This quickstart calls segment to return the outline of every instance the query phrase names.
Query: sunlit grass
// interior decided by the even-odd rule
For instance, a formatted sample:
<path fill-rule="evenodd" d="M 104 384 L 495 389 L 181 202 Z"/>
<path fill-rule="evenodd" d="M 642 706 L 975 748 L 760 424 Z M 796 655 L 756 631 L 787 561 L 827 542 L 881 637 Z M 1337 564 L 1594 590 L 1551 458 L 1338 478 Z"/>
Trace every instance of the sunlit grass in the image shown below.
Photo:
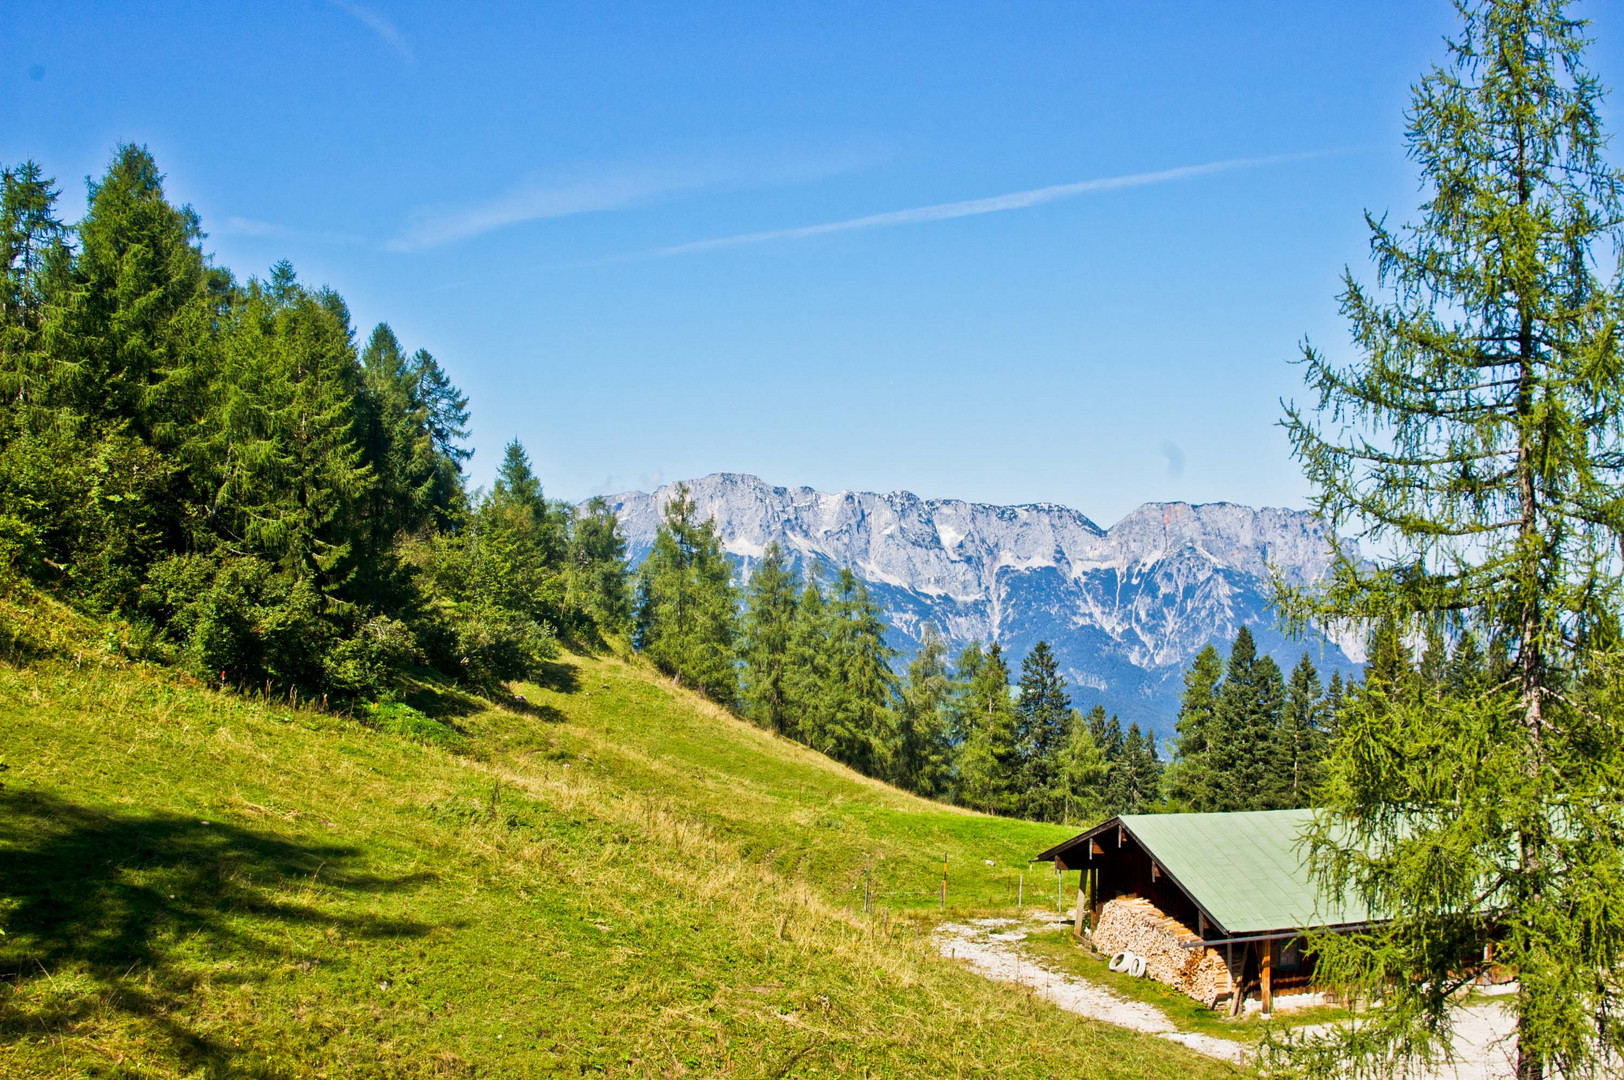
<path fill-rule="evenodd" d="M 858 776 L 667 686 L 633 660 L 571 656 L 505 708 L 425 682 L 407 701 L 457 734 L 452 740 L 408 718 L 376 730 L 348 718 L 221 694 L 145 665 L 107 661 L 117 651 L 0 667 L 0 752 L 10 766 L 0 804 L 0 1074 L 7 1077 L 729 1075 L 1210 1077 L 1234 1071 L 1165 1042 L 1078 1020 L 1016 989 L 992 984 L 931 952 L 927 941 L 946 855 L 951 909 L 1009 910 L 1025 859 L 1066 830 L 994 819 L 928 803 Z M 872 910 L 861 910 L 866 869 Z"/>

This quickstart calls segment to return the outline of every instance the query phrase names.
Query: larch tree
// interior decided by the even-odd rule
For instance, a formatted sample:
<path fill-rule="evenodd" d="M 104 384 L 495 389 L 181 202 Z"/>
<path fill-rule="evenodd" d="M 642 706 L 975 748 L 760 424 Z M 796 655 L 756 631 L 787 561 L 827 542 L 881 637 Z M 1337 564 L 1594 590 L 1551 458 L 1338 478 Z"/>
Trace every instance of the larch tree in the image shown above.
<path fill-rule="evenodd" d="M 1613 1075 L 1624 1027 L 1624 767 L 1617 619 L 1624 519 L 1624 367 L 1619 334 L 1620 174 L 1603 158 L 1602 89 L 1585 64 L 1585 30 L 1559 0 L 1495 0 L 1461 4 L 1462 25 L 1447 58 L 1414 87 L 1407 141 L 1425 193 L 1418 223 L 1400 230 L 1369 216 L 1376 282 L 1369 288 L 1347 273 L 1341 299 L 1356 348 L 1347 363 L 1306 344 L 1303 358 L 1316 409 L 1288 406 L 1285 424 L 1315 491 L 1314 507 L 1338 536 L 1368 536 L 1385 555 L 1370 567 L 1343 553 L 1323 590 L 1281 596 L 1290 624 L 1390 621 L 1412 642 L 1434 617 L 1489 641 L 1508 659 L 1503 678 L 1463 685 L 1461 695 L 1424 703 L 1376 683 L 1346 706 L 1330 767 L 1329 804 L 1311 838 L 1312 864 L 1330 894 L 1351 890 L 1387 920 L 1369 931 L 1317 940 L 1322 972 L 1380 1006 L 1300 1059 L 1322 1075 L 1393 1074 L 1448 1047 L 1454 995 L 1478 975 L 1491 940 L 1497 961 L 1515 972 L 1516 1068 L 1520 1079 Z"/>

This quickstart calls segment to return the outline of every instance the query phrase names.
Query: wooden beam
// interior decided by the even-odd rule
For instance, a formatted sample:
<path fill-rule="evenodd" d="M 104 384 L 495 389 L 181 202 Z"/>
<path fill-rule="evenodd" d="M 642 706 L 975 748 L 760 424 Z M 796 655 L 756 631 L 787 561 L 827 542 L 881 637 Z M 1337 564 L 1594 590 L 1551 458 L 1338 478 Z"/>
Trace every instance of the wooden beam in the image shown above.
<path fill-rule="evenodd" d="M 1090 873 L 1087 869 L 1080 871 L 1074 917 L 1073 936 L 1075 940 L 1081 940 L 1085 918 L 1087 885 Z"/>
<path fill-rule="evenodd" d="M 1103 855 L 1104 851 L 1097 838 L 1090 840 L 1090 858 L 1095 854 Z"/>
<path fill-rule="evenodd" d="M 1124 842 L 1125 833 L 1124 829 L 1120 824 L 1117 831 L 1118 847 L 1121 848 Z"/>
<path fill-rule="evenodd" d="M 1276 943 L 1273 939 L 1260 944 L 1260 987 L 1263 1013 L 1267 1015 L 1272 1014 L 1272 971 L 1274 958 L 1276 950 Z"/>
<path fill-rule="evenodd" d="M 1231 991 L 1228 1013 L 1231 1018 L 1241 1016 L 1244 1010 L 1245 989 L 1246 985 L 1244 977 L 1247 954 L 1251 946 L 1244 946 L 1240 960 L 1241 966 L 1240 978 L 1236 977 L 1234 966 L 1235 962 L 1233 944 L 1227 947 L 1228 958 L 1226 965 Z"/>

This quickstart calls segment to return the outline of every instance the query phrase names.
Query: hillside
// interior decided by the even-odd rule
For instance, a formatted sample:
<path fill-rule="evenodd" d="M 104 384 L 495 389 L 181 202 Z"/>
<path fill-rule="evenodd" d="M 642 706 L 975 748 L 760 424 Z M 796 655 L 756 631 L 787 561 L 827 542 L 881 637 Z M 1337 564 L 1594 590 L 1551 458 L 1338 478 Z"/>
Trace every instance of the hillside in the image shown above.
<path fill-rule="evenodd" d="M 353 719 L 215 692 L 119 656 L 120 634 L 37 599 L 0 605 L 0 752 L 9 766 L 0 800 L 0 1069 L 7 1077 L 721 1075 L 1206 1077 L 1229 1070 L 1164 1042 L 1085 1023 L 934 956 L 926 945 L 944 855 L 952 910 L 1010 909 L 1023 861 L 1064 829 L 990 818 L 928 803 L 861 777 L 670 688 L 634 660 L 570 654 L 504 704 L 421 683 L 410 699 L 439 722 L 397 717 L 376 731 Z M 864 867 L 871 865 L 874 914 L 862 914 Z M 1040 871 L 1027 881 L 1028 899 L 1054 886 Z"/>
<path fill-rule="evenodd" d="M 1293 584 L 1309 584 L 1324 575 L 1331 558 L 1323 525 L 1307 512 L 1226 504 L 1149 503 L 1104 530 L 1076 510 L 1053 504 L 995 506 L 950 499 L 926 500 L 910 493 L 830 493 L 773 486 L 749 474 L 715 474 L 687 482 L 702 516 L 715 517 L 725 550 L 746 568 L 776 541 L 799 567 L 850 567 L 867 583 L 892 629 L 892 645 L 910 653 L 924 624 L 932 622 L 951 644 L 997 640 L 1017 659 L 1041 639 L 1053 647 L 1081 708 L 1097 704 L 1170 736 L 1184 668 L 1208 642 L 1225 649 L 1240 625 L 1249 626 L 1261 649 L 1288 671 L 1306 648 L 1322 671 L 1354 672 L 1363 655 L 1356 642 L 1288 641 L 1278 631 L 1270 606 L 1272 567 Z M 609 498 L 637 561 L 648 551 L 673 484 L 650 493 L 628 492 Z"/>

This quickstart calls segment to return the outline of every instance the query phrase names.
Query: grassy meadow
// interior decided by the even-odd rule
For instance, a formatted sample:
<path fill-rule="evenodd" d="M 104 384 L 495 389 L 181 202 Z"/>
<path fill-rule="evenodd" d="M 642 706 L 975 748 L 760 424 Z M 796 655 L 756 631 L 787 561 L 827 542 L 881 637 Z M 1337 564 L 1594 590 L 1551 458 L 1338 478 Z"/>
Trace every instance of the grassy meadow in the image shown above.
<path fill-rule="evenodd" d="M 1066 830 L 981 816 L 923 801 L 853 773 L 672 688 L 633 659 L 572 654 L 500 702 L 424 682 L 408 697 L 433 723 L 376 714 L 370 722 L 209 690 L 155 666 L 121 660 L 121 628 L 88 622 L 37 597 L 0 602 L 0 753 L 8 766 L 0 796 L 0 1071 L 6 1077 L 732 1076 L 1210 1077 L 1235 1071 L 1169 1043 L 1082 1021 L 935 956 L 927 944 L 945 855 L 950 915 L 1011 910 L 1024 860 Z M 1027 878 L 1028 899 L 1054 895 L 1046 865 Z M 862 911 L 866 870 L 872 911 Z"/>

